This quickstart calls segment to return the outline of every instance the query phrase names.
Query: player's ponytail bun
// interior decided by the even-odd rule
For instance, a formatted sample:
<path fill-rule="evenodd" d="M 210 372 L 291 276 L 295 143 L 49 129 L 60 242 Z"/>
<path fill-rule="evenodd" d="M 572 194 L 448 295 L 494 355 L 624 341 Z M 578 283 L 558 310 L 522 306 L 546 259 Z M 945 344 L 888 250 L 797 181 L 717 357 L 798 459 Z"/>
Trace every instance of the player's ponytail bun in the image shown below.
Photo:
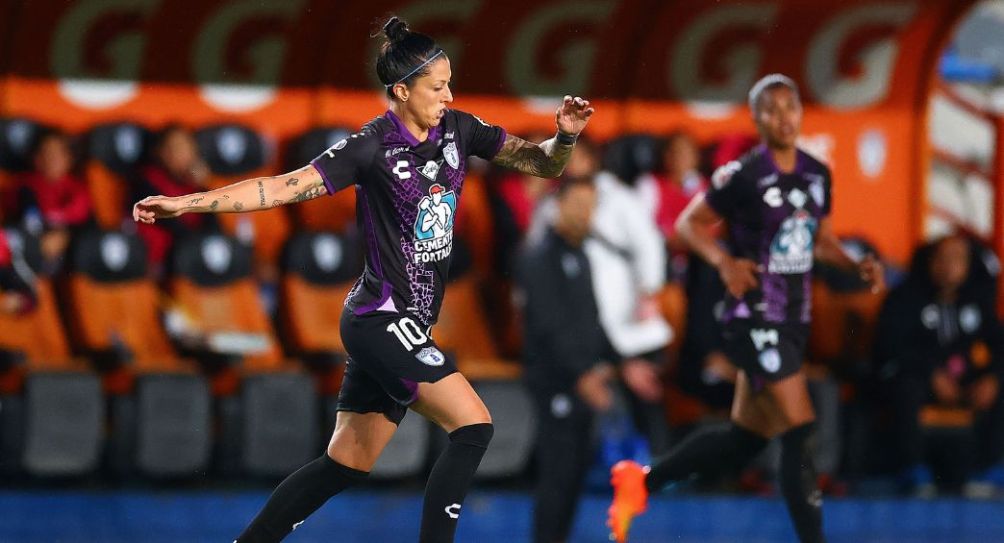
<path fill-rule="evenodd" d="M 427 74 L 432 60 L 447 56 L 433 39 L 423 34 L 410 31 L 406 22 L 397 17 L 391 17 L 381 26 L 385 40 L 376 61 L 376 69 L 378 77 L 385 86 L 389 97 L 394 98 L 393 86 L 399 82 L 409 86 L 417 78 Z"/>
<path fill-rule="evenodd" d="M 389 43 L 392 44 L 403 41 L 410 34 L 407 23 L 395 16 L 390 18 L 383 26 L 383 31 Z"/>

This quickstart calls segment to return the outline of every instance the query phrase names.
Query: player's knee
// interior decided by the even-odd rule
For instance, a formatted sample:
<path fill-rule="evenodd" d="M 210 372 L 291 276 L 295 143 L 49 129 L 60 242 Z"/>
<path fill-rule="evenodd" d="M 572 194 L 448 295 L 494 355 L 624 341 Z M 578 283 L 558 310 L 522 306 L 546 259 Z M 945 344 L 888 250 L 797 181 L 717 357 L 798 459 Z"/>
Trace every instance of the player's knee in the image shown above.
<path fill-rule="evenodd" d="M 449 438 L 452 443 L 464 444 L 487 449 L 490 443 L 494 433 L 494 427 L 492 423 L 480 423 L 463 426 L 455 430 L 449 434 Z"/>

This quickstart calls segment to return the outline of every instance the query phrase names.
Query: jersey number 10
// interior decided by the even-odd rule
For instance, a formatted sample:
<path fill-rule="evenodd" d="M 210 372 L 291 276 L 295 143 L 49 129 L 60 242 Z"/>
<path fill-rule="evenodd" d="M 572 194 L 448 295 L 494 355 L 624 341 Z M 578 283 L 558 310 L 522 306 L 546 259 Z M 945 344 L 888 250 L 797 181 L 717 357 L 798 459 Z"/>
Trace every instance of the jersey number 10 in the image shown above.
<path fill-rule="evenodd" d="M 393 333 L 401 343 L 409 352 L 413 351 L 415 346 L 420 346 L 428 341 L 428 337 L 414 321 L 409 317 L 403 317 L 400 321 L 392 323 L 387 327 L 387 331 Z"/>

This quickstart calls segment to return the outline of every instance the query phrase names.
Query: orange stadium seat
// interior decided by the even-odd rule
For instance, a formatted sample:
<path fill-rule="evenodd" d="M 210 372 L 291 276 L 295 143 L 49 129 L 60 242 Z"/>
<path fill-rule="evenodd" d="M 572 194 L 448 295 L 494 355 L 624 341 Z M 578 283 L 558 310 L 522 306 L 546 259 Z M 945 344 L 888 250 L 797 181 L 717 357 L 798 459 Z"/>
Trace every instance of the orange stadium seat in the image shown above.
<path fill-rule="evenodd" d="M 673 330 L 673 338 L 669 347 L 673 353 L 678 352 L 686 333 L 686 319 L 688 303 L 684 285 L 678 282 L 668 282 L 658 296 L 662 314 Z"/>
<path fill-rule="evenodd" d="M 815 281 L 812 288 L 813 303 L 811 328 L 808 353 L 811 360 L 827 365 L 849 363 L 868 359 L 870 355 L 875 327 L 884 297 L 867 291 L 835 292 L 821 281 Z"/>
<path fill-rule="evenodd" d="M 129 220 L 128 210 L 130 193 L 129 182 L 135 168 L 145 156 L 153 135 L 145 128 L 130 122 L 118 122 L 96 126 L 86 135 L 87 159 L 85 163 L 85 175 L 94 209 L 95 219 L 103 229 L 118 229 L 124 220 Z"/>
<path fill-rule="evenodd" d="M 494 226 L 492 213 L 485 181 L 483 177 L 472 173 L 464 181 L 460 206 L 456 220 L 456 236 L 463 239 L 471 250 L 474 270 L 478 279 L 482 282 L 492 275 L 494 263 Z"/>
<path fill-rule="evenodd" d="M 0 314 L 0 348 L 20 353 L 24 359 L 23 363 L 0 373 L 0 394 L 5 406 L 0 421 L 5 431 L 5 457 L 2 463 L 38 476 L 65 476 L 82 475 L 92 471 L 98 466 L 104 434 L 105 412 L 100 379 L 88 369 L 82 360 L 72 358 L 58 311 L 53 287 L 49 279 L 38 276 L 34 284 L 37 306 L 28 313 L 19 315 Z M 6 235 L 15 259 L 36 270 L 40 267 L 41 258 L 37 239 L 14 230 L 6 230 Z"/>
<path fill-rule="evenodd" d="M 274 175 L 276 168 L 271 158 L 274 152 L 261 135 L 244 126 L 232 124 L 223 124 L 206 127 L 196 132 L 195 137 L 201 155 L 207 162 L 212 173 L 208 184 L 210 188 L 218 188 L 234 182 L 250 178 Z M 255 260 L 262 278 L 268 280 L 275 279 L 279 254 L 291 228 L 286 206 L 252 213 L 233 213 L 217 215 L 222 227 L 227 234 L 241 238 L 253 240 Z"/>
<path fill-rule="evenodd" d="M 332 196 L 318 198 L 299 204 L 292 210 L 300 226 L 311 231 L 343 232 L 355 224 L 355 190 L 345 189 Z M 335 127 L 319 127 L 311 130 L 292 141 L 288 148 L 287 169 L 291 171 L 302 167 L 336 143 L 350 135 L 351 131 L 347 128 Z"/>
<path fill-rule="evenodd" d="M 74 339 L 82 351 L 92 353 L 113 363 L 105 366 L 106 391 L 112 394 L 112 434 L 109 443 L 109 456 L 113 468 L 121 474 L 129 473 L 135 467 L 153 476 L 192 476 L 207 468 L 211 451 L 209 386 L 205 378 L 197 374 L 192 363 L 179 359 L 162 327 L 159 314 L 160 294 L 146 272 L 146 258 L 140 238 L 113 231 L 89 231 L 75 241 L 72 257 L 72 273 L 68 282 L 69 321 Z"/>
<path fill-rule="evenodd" d="M 176 308 L 187 316 L 191 323 L 209 339 L 208 347 L 219 354 L 228 353 L 228 364 L 211 369 L 214 394 L 218 396 L 220 424 L 219 447 L 223 472 L 274 476 L 286 474 L 306 462 L 316 454 L 317 431 L 320 427 L 315 387 L 312 380 L 295 361 L 285 360 L 251 275 L 252 260 L 251 249 L 233 238 L 215 234 L 191 236 L 178 244 L 173 257 L 173 277 L 170 282 Z M 248 352 L 250 347 L 259 347 L 253 352 Z"/>
<path fill-rule="evenodd" d="M 458 368 L 470 380 L 515 379 L 521 375 L 521 366 L 515 361 L 503 359 L 498 352 L 480 294 L 479 284 L 476 277 L 462 269 L 465 260 L 469 261 L 463 240 L 454 238 L 454 260 L 451 264 L 451 281 L 447 287 L 438 321 L 433 328 L 433 336 L 442 349 L 455 356 Z"/>
<path fill-rule="evenodd" d="M 353 238 L 327 233 L 302 232 L 291 237 L 284 252 L 283 264 L 284 274 L 281 282 L 280 313 L 284 336 L 291 350 L 310 364 L 319 378 L 321 394 L 330 398 L 338 392 L 344 367 L 341 363 L 347 354 L 339 334 L 339 325 L 345 299 L 362 271 L 362 254 L 358 243 Z"/>

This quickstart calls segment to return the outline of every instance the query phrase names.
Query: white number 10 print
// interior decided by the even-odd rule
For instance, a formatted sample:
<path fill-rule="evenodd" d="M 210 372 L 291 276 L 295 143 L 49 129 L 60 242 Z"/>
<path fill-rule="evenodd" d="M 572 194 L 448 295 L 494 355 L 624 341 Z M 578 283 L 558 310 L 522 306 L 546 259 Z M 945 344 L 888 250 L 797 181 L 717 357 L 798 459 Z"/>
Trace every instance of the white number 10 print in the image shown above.
<path fill-rule="evenodd" d="M 393 333 L 402 344 L 409 352 L 413 350 L 415 346 L 422 345 L 428 341 L 428 337 L 414 321 L 409 317 L 404 317 L 399 321 L 391 324 L 387 327 L 387 331 Z"/>

